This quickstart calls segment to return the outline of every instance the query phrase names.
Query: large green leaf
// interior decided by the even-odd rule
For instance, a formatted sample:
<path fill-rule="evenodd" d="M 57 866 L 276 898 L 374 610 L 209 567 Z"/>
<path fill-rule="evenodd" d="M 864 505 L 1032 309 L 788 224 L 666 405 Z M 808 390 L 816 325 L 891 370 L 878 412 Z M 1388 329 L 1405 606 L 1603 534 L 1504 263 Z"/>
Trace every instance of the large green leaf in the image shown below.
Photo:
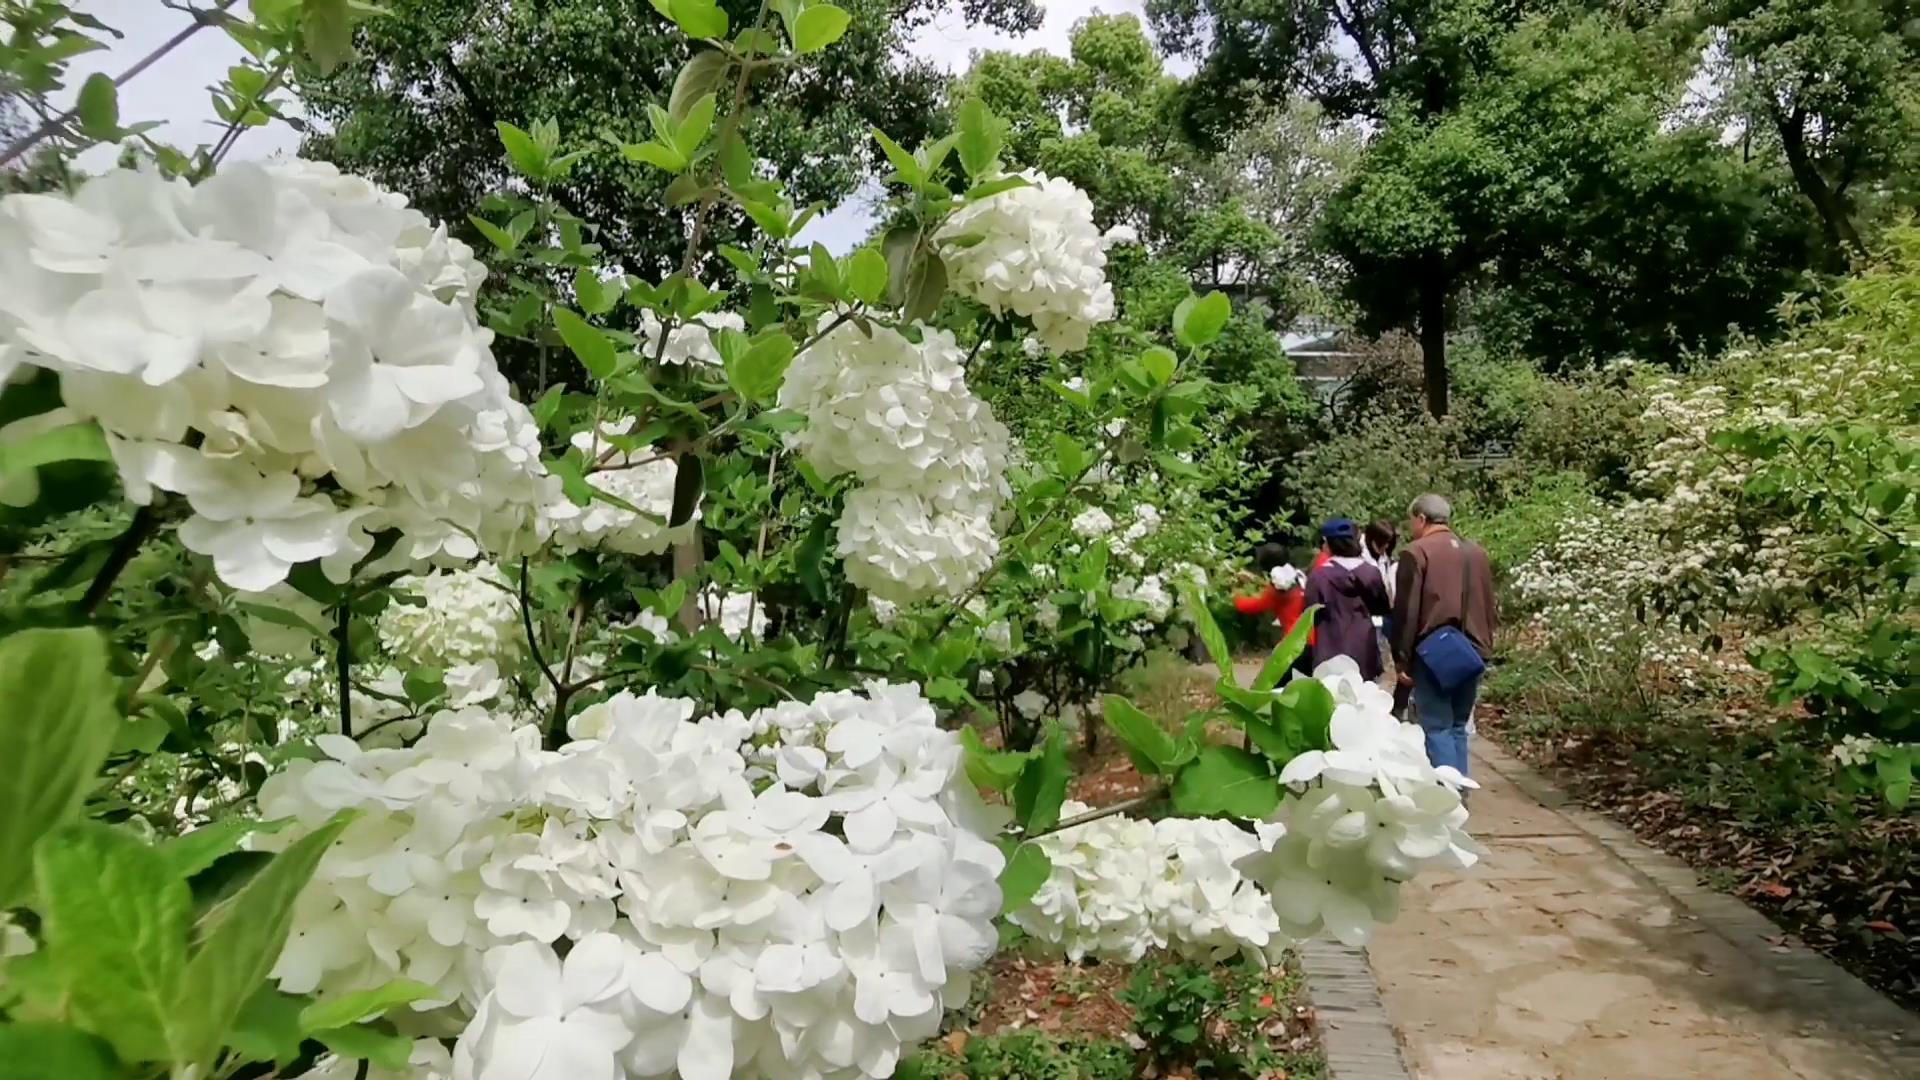
<path fill-rule="evenodd" d="M 729 384 L 747 401 L 770 401 L 778 391 L 787 368 L 795 355 L 796 345 L 790 336 L 774 329 L 763 334 L 729 360 L 726 366 Z"/>
<path fill-rule="evenodd" d="M 309 1005 L 300 1014 L 300 1024 L 303 1030 L 313 1032 L 355 1024 L 383 1014 L 394 1007 L 443 996 L 432 986 L 411 979 L 395 979 L 377 987 Z"/>
<path fill-rule="evenodd" d="M 961 739 L 965 752 L 964 764 L 970 781 L 978 787 L 1004 792 L 1018 780 L 1027 763 L 1034 755 L 1030 753 L 992 750 L 986 746 L 975 728 L 969 725 L 961 727 Z"/>
<path fill-rule="evenodd" d="M 1048 879 L 1052 868 L 1050 859 L 1036 842 L 1023 842 L 1014 849 L 999 879 L 1003 896 L 1002 913 L 1010 912 L 1026 904 Z"/>
<path fill-rule="evenodd" d="M 829 3 L 813 3 L 802 11 L 792 22 L 791 31 L 795 51 L 801 54 L 809 54 L 823 50 L 838 41 L 845 33 L 851 21 L 850 13 Z"/>
<path fill-rule="evenodd" d="M 49 954 L 70 999 L 72 1017 L 109 1040 L 124 1060 L 186 1063 L 201 1060 L 194 1052 L 192 1023 L 179 1008 L 186 971 L 192 898 L 184 881 L 172 873 L 164 856 L 127 832 L 91 821 L 68 825 L 47 835 L 38 846 L 35 858 L 39 903 Z"/>
<path fill-rule="evenodd" d="M 1281 792 L 1279 783 L 1266 761 L 1253 753 L 1236 747 L 1213 745 L 1202 748 L 1194 762 L 1181 771 L 1174 784 L 1173 799 L 1176 810 L 1189 815 L 1226 815 L 1248 819 L 1263 819 L 1278 806 Z"/>
<path fill-rule="evenodd" d="M 1045 831 L 1058 822 L 1071 774 L 1066 751 L 1066 736 L 1056 727 L 1048 732 L 1044 747 L 1025 764 L 1013 790 L 1016 821 L 1031 835 Z"/>
<path fill-rule="evenodd" d="M 1190 348 L 1209 344 L 1218 337 L 1231 317 L 1231 304 L 1225 293 L 1211 292 L 1202 297 L 1188 297 L 1177 306 L 1174 315 L 1174 325 L 1176 340 Z"/>
<path fill-rule="evenodd" d="M 100 1038 L 70 1026 L 47 1023 L 0 1024 L 0 1080 L 112 1080 L 121 1075 L 110 1045 Z"/>
<path fill-rule="evenodd" d="M 1266 661 L 1252 683 L 1251 689 L 1257 691 L 1268 691 L 1279 685 L 1306 647 L 1315 617 L 1320 608 L 1316 605 L 1303 613 Z"/>
<path fill-rule="evenodd" d="M 253 833 L 278 831 L 292 819 L 280 819 L 273 822 L 264 822 L 247 819 L 230 819 L 207 825 L 163 842 L 158 849 L 173 874 L 183 879 L 191 878 L 237 848 L 241 840 Z"/>
<path fill-rule="evenodd" d="M 1275 697 L 1274 708 L 1283 730 L 1288 731 L 1303 749 L 1331 749 L 1330 722 L 1336 703 L 1330 690 L 1317 679 L 1299 679 L 1290 684 Z"/>
<path fill-rule="evenodd" d="M 119 115 L 116 85 L 112 77 L 103 73 L 95 73 L 87 78 L 80 90 L 75 107 L 81 133 L 91 139 L 110 141 L 119 137 Z"/>
<path fill-rule="evenodd" d="M 1004 139 L 1002 124 L 980 97 L 970 97 L 961 106 L 959 116 L 959 136 L 957 147 L 962 166 L 970 178 L 980 177 L 991 171 L 998 158 Z"/>
<path fill-rule="evenodd" d="M 604 333 L 567 308 L 557 306 L 553 312 L 556 326 L 570 350 L 594 378 L 605 379 L 611 377 L 617 369 L 617 351 L 611 339 Z"/>
<path fill-rule="evenodd" d="M 846 273 L 848 287 L 856 298 L 870 305 L 879 304 L 885 297 L 889 280 L 886 258 L 876 249 L 867 247 L 859 250 L 849 257 Z"/>
<path fill-rule="evenodd" d="M 284 946 L 293 918 L 294 901 L 311 877 L 325 851 L 351 818 L 344 812 L 323 827 L 293 843 L 248 880 L 246 884 L 205 914 L 194 928 L 196 948 L 184 974 L 185 996 L 178 1002 L 178 1011 L 194 1033 L 194 1060 L 205 1060 L 220 1044 L 224 1032 L 242 1006 L 258 992 Z"/>
<path fill-rule="evenodd" d="M 0 638 L 0 910 L 18 901 L 32 877 L 33 846 L 40 837 L 72 816 L 79 809 L 122 723 L 115 705 L 115 682 L 109 670 L 106 643 L 91 629 L 32 629 Z"/>
<path fill-rule="evenodd" d="M 1183 607 L 1209 654 L 1215 663 L 1223 679 L 1232 679 L 1234 670 L 1232 656 L 1224 635 L 1213 618 L 1200 591 L 1190 583 L 1184 583 L 1181 587 Z"/>
<path fill-rule="evenodd" d="M 1125 698 L 1109 694 L 1104 700 L 1103 717 L 1119 738 L 1137 770 L 1146 775 L 1163 775 L 1178 767 L 1179 751 L 1175 742 L 1155 718 L 1136 707 Z"/>

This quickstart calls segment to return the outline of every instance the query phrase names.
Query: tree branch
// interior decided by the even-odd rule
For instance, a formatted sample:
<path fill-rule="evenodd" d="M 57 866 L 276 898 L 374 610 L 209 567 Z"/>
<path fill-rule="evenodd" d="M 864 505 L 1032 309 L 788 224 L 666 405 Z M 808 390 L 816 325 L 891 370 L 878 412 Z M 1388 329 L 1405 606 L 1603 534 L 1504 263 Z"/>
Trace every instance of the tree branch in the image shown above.
<path fill-rule="evenodd" d="M 1140 796 L 1061 820 L 1051 827 L 1033 832 L 1024 838 L 1030 840 L 1056 833 L 1116 815 L 1126 813 L 1152 804 L 1166 798 L 1170 791 L 1163 786 Z"/>

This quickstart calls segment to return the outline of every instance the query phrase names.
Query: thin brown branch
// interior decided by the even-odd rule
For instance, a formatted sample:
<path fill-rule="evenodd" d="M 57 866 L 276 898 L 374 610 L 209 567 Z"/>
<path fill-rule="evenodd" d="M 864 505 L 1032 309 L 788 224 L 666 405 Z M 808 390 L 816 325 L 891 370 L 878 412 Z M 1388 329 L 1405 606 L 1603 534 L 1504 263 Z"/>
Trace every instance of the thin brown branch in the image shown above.
<path fill-rule="evenodd" d="M 1167 797 L 1168 789 L 1163 786 L 1140 796 L 1064 819 L 1045 829 L 1038 830 L 1026 836 L 1029 840 L 1059 832 L 1116 815 L 1130 812 L 1158 802 Z"/>

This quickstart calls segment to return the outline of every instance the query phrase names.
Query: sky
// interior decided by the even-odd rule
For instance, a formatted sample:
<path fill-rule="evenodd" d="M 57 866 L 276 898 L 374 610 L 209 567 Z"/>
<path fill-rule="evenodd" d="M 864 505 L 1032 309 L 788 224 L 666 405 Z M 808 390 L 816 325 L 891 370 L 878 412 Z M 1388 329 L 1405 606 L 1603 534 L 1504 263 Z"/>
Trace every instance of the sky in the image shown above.
<path fill-rule="evenodd" d="M 215 29 L 200 31 L 129 83 L 120 96 L 122 124 L 155 119 L 163 124 L 153 135 L 183 147 L 214 140 L 219 131 L 207 89 L 245 55 L 237 44 Z M 967 25 L 956 2 L 920 30 L 910 42 L 910 52 L 955 75 L 969 68 L 973 53 L 984 50 L 1049 51 L 1065 56 L 1073 23 L 1090 14 L 1142 14 L 1145 0 L 1038 0 L 1046 13 L 1041 28 L 1019 36 Z M 106 49 L 79 57 L 73 62 L 69 84 L 75 88 L 96 70 L 118 75 L 186 25 L 182 15 L 154 0 L 79 0 L 78 9 L 94 15 L 126 35 Z M 873 220 L 872 205 L 880 191 L 871 185 L 808 225 L 801 239 L 820 242 L 839 255 L 851 250 L 867 235 Z M 279 123 L 246 132 L 231 154 L 235 159 L 262 158 L 294 150 L 300 134 Z M 97 169 L 110 165 L 116 153 L 113 147 L 97 147 L 81 158 L 82 167 Z"/>

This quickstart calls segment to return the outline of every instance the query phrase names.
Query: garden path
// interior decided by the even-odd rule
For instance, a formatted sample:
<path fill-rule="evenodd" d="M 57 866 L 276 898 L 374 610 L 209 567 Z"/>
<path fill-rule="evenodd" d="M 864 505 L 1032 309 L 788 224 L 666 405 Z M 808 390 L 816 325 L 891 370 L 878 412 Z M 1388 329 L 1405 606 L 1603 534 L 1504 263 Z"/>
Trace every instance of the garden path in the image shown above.
<path fill-rule="evenodd" d="M 1423 874 L 1404 890 L 1402 918 L 1379 931 L 1369 951 L 1384 1002 L 1415 1080 L 1610 1080 L 1618 1078 L 1785 1080 L 1875 1080 L 1908 1074 L 1909 1058 L 1897 1063 L 1847 1034 L 1856 1020 L 1839 1000 L 1754 959 L 1563 813 L 1540 803 L 1501 769 L 1518 771 L 1518 764 L 1489 748 L 1475 753 L 1472 832 L 1490 851 L 1478 868 L 1462 874 Z"/>

